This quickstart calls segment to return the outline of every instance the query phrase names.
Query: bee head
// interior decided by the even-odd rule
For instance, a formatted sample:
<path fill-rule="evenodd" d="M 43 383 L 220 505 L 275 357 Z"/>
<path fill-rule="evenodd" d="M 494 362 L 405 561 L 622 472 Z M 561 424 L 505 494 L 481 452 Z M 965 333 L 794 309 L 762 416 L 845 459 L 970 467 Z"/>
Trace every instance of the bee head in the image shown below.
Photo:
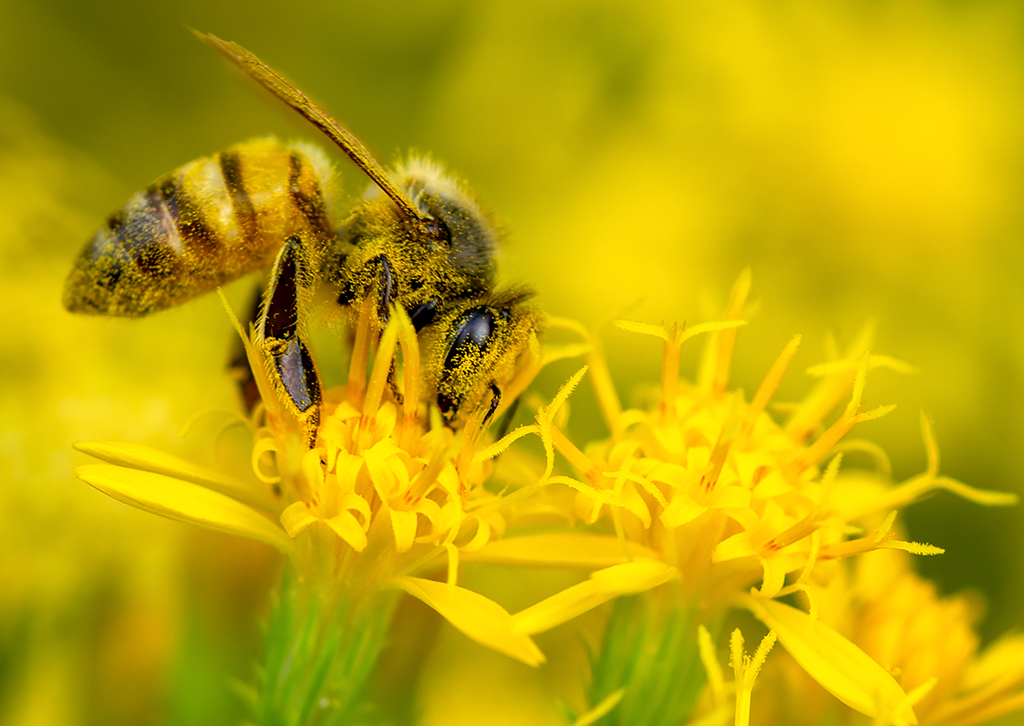
<path fill-rule="evenodd" d="M 446 421 L 455 424 L 463 410 L 474 410 L 490 388 L 503 387 L 518 368 L 520 355 L 528 348 L 531 335 L 535 335 L 540 326 L 540 312 L 524 303 L 533 293 L 527 289 L 517 289 L 494 294 L 486 298 L 464 302 L 446 309 L 424 338 L 425 361 L 429 362 L 425 373 L 428 384 Z"/>

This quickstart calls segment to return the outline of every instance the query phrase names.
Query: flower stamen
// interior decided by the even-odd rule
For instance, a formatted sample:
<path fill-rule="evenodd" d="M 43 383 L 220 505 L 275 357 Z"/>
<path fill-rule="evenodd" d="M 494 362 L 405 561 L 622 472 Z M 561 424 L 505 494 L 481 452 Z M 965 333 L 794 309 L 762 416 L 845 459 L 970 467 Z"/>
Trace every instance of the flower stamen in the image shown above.
<path fill-rule="evenodd" d="M 753 657 L 746 656 L 743 646 L 744 642 L 741 630 L 738 628 L 733 631 L 730 641 L 731 655 L 731 663 L 733 667 L 736 690 L 735 726 L 749 726 L 752 689 L 756 678 L 775 643 L 777 638 L 775 631 L 770 631 L 762 640 Z"/>
<path fill-rule="evenodd" d="M 372 309 L 375 303 L 371 296 L 367 296 L 357 318 L 356 332 L 351 355 L 347 385 L 346 399 L 352 405 L 360 409 L 366 386 L 366 373 L 369 363 Z"/>
<path fill-rule="evenodd" d="M 782 379 L 798 349 L 801 341 L 801 337 L 798 333 L 789 341 L 772 366 L 762 381 L 749 407 L 738 436 L 741 441 L 746 441 L 753 431 L 758 419 L 763 412 Z"/>

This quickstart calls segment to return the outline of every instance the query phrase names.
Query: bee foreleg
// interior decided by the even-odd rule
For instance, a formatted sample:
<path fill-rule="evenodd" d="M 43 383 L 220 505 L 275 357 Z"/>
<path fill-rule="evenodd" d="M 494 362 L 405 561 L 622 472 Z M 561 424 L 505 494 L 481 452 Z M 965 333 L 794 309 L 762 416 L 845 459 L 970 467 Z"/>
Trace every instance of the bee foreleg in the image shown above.
<path fill-rule="evenodd" d="M 259 327 L 263 351 L 270 364 L 270 374 L 277 387 L 282 401 L 306 428 L 307 442 L 311 448 L 315 443 L 322 397 L 319 378 L 313 361 L 302 337 L 299 324 L 300 296 L 312 285 L 305 257 L 307 238 L 298 235 L 288 238 L 278 255 L 273 268 L 269 287 L 264 303 Z"/>
<path fill-rule="evenodd" d="M 499 440 L 503 438 L 507 435 L 516 416 L 522 397 L 515 398 L 509 406 L 499 421 L 497 426 L 497 430 L 494 436 L 495 440 Z"/>
<path fill-rule="evenodd" d="M 396 380 L 396 362 L 394 358 L 392 358 L 389 369 L 387 381 L 390 391 L 396 403 L 400 406 L 404 405 L 404 397 L 402 393 L 398 388 Z"/>
<path fill-rule="evenodd" d="M 390 306 L 394 295 L 394 283 L 390 264 L 384 255 L 380 255 L 370 260 L 370 264 L 378 264 L 380 268 L 379 273 L 379 282 L 380 294 L 377 311 L 378 315 L 378 319 L 382 328 L 388 323 Z"/>
<path fill-rule="evenodd" d="M 490 421 L 500 404 L 501 398 L 501 389 L 492 381 L 489 385 L 492 396 L 487 413 L 484 415 L 483 424 L 485 427 Z"/>

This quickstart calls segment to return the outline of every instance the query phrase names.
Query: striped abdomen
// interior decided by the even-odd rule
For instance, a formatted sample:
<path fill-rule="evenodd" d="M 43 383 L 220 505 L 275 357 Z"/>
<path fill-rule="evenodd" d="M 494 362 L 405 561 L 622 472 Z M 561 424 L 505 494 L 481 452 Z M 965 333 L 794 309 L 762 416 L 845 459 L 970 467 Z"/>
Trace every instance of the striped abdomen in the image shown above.
<path fill-rule="evenodd" d="M 240 144 L 225 151 L 188 164 L 163 177 L 135 196 L 119 211 L 112 215 L 80 253 L 65 285 L 64 304 L 70 311 L 125 316 L 138 316 L 176 306 L 254 270 L 271 268 L 275 255 L 288 236 L 305 231 L 323 245 L 335 236 L 324 201 L 326 164 L 313 162 L 306 154 L 269 138 Z"/>

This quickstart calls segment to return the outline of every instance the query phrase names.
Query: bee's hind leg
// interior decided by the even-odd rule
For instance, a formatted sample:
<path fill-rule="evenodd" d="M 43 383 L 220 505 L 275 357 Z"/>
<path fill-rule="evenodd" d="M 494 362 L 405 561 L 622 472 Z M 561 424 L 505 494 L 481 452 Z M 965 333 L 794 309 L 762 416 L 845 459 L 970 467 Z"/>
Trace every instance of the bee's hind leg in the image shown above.
<path fill-rule="evenodd" d="M 320 381 L 313 361 L 300 331 L 299 319 L 301 308 L 300 298 L 312 287 L 313 281 L 306 258 L 307 242 L 305 237 L 296 234 L 285 242 L 274 264 L 259 323 L 260 338 L 263 351 L 270 363 L 270 374 L 278 390 L 280 400 L 299 420 L 305 429 L 308 447 L 312 448 L 315 444 L 322 400 Z"/>
<path fill-rule="evenodd" d="M 242 339 L 237 336 L 233 336 L 233 341 L 227 365 L 228 373 L 236 380 L 240 397 L 246 414 L 250 416 L 261 399 L 260 393 Z M 259 323 L 264 292 L 262 283 L 254 289 L 249 315 L 244 321 L 246 331 L 250 323 Z"/>

